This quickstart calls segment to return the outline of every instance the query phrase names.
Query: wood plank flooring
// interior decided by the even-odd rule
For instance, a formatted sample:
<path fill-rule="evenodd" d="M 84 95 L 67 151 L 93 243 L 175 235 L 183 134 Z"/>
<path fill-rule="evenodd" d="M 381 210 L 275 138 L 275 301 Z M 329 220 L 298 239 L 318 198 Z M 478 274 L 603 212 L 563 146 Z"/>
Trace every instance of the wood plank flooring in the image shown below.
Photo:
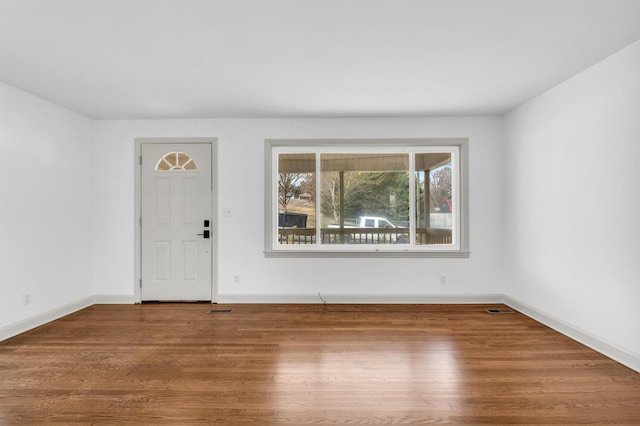
<path fill-rule="evenodd" d="M 484 311 L 489 308 L 508 308 L 498 305 L 283 305 L 146 304 L 142 305 L 97 305 L 0 343 L 0 425 L 45 424 L 256 424 L 415 424 L 438 423 L 473 424 L 640 424 L 640 374 L 621 365 L 557 333 L 519 313 L 491 315 Z M 232 309 L 232 313 L 207 313 L 211 309 Z"/>

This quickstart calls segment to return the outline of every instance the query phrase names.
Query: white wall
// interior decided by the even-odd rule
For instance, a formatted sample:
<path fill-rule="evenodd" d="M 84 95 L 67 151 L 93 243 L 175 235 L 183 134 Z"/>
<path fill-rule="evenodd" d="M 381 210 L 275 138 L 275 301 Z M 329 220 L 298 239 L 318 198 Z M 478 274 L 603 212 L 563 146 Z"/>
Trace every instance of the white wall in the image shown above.
<path fill-rule="evenodd" d="M 317 293 L 343 295 L 491 295 L 503 293 L 501 278 L 501 216 L 502 120 L 498 117 L 485 118 L 293 119 L 230 119 L 105 121 L 97 123 L 93 162 L 95 199 L 93 219 L 99 232 L 94 239 L 94 280 L 96 294 L 134 296 L 134 138 L 142 137 L 218 137 L 219 208 L 233 208 L 233 217 L 219 217 L 219 250 L 218 291 L 222 300 L 259 300 L 256 295 L 271 296 L 273 300 L 287 301 L 287 295 L 313 295 Z M 470 137 L 470 239 L 471 257 L 467 259 L 268 259 L 263 256 L 263 222 L 264 140 L 270 138 L 315 138 Z M 445 287 L 439 283 L 441 273 L 447 274 L 448 283 Z M 239 283 L 233 284 L 233 275 L 239 275 Z"/>
<path fill-rule="evenodd" d="M 640 41 L 632 45 L 509 113 L 505 119 L 506 210 L 505 237 L 506 292 L 508 296 L 546 315 L 640 358 L 640 203 Z"/>
<path fill-rule="evenodd" d="M 76 302 L 93 294 L 91 282 L 91 171 L 91 120 L 0 82 L 0 330 L 4 327 Z M 23 297 L 28 293 L 31 304 L 23 305 Z"/>

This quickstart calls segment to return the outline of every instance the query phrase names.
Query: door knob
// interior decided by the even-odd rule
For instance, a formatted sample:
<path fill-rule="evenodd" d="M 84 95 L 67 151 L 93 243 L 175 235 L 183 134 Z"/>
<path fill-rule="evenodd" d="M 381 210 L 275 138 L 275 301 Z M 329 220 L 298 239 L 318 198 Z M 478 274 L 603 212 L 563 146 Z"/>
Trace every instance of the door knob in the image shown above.
<path fill-rule="evenodd" d="M 204 230 L 203 233 L 199 234 L 196 235 L 201 236 L 203 236 L 203 238 L 208 239 L 210 238 L 210 231 L 208 230 Z"/>

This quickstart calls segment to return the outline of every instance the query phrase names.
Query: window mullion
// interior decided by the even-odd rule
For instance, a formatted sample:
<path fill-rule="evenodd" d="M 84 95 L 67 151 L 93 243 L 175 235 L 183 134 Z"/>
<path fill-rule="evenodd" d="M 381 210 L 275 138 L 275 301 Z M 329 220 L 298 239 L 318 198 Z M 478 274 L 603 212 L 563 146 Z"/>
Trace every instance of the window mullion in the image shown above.
<path fill-rule="evenodd" d="M 416 199 L 415 184 L 415 154 L 413 149 L 409 153 L 409 239 L 408 243 L 412 248 L 415 244 L 416 231 L 415 214 Z"/>
<path fill-rule="evenodd" d="M 270 224 L 271 228 L 275 230 L 274 234 L 272 237 L 272 246 L 276 249 L 280 241 L 279 224 L 279 186 L 278 177 L 280 172 L 278 162 L 280 151 L 276 150 L 272 156 L 272 169 L 276 173 L 272 173 L 274 177 L 272 180 L 272 194 L 274 194 L 271 198 L 271 211 L 273 212 L 272 223 Z"/>
<path fill-rule="evenodd" d="M 321 202 L 321 184 L 320 161 L 320 154 L 317 150 L 315 153 L 315 174 L 316 178 L 315 180 L 316 190 L 315 199 L 316 221 L 316 241 L 315 245 L 319 247 L 321 244 L 322 233 L 322 229 Z"/>
<path fill-rule="evenodd" d="M 452 186 L 453 190 L 452 192 L 453 210 L 454 208 L 453 217 L 452 244 L 455 246 L 459 246 L 460 242 L 460 224 L 461 220 L 460 199 L 460 186 L 459 175 L 460 171 L 459 166 L 459 151 L 457 148 L 453 148 L 451 154 L 452 162 L 451 160 L 452 168 Z"/>

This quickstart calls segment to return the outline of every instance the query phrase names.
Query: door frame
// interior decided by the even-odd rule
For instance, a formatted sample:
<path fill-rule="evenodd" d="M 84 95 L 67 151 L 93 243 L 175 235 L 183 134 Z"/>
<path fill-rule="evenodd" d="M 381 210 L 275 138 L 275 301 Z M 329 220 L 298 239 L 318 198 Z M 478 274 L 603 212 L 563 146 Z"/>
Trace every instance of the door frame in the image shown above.
<path fill-rule="evenodd" d="M 141 304 L 141 279 L 142 274 L 141 270 L 142 248 L 141 240 L 142 236 L 141 230 L 142 196 L 142 177 L 141 156 L 143 144 L 182 144 L 195 143 L 211 145 L 211 177 L 212 199 L 211 236 L 211 292 L 212 298 L 211 303 L 218 303 L 218 210 L 217 205 L 218 193 L 217 178 L 218 170 L 217 147 L 217 138 L 207 137 L 197 137 L 175 138 L 135 138 L 135 154 L 134 158 L 135 170 L 135 192 L 134 227 L 135 231 L 134 244 L 135 261 L 134 274 L 134 303 Z"/>

